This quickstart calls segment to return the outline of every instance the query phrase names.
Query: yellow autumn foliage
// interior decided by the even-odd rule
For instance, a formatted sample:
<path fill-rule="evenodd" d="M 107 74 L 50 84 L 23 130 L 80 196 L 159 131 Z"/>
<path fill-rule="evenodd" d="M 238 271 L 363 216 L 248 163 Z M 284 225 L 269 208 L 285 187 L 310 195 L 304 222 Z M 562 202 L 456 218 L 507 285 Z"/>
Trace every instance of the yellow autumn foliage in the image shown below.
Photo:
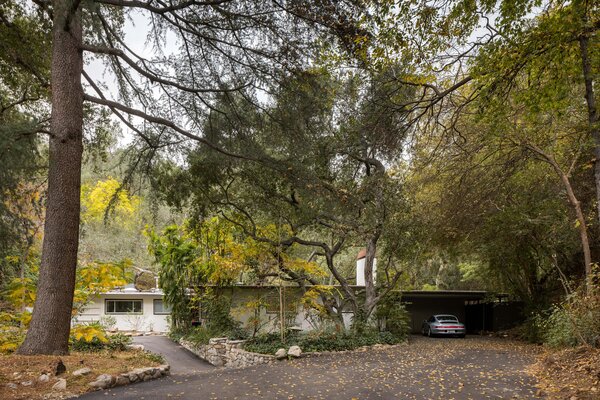
<path fill-rule="evenodd" d="M 82 213 L 81 218 L 84 223 L 97 222 L 102 222 L 105 218 L 107 211 L 114 217 L 117 223 L 122 224 L 126 226 L 131 224 L 132 218 L 138 210 L 140 203 L 140 199 L 138 196 L 130 195 L 128 191 L 122 188 L 121 183 L 112 177 L 110 177 L 105 180 L 98 181 L 95 185 L 91 186 L 86 184 L 82 185 L 81 196 Z"/>
<path fill-rule="evenodd" d="M 108 343 L 105 331 L 94 325 L 76 325 L 71 330 L 71 336 L 73 336 L 75 340 L 80 341 L 82 340 L 88 343 L 92 342 L 95 338 L 102 343 Z"/>

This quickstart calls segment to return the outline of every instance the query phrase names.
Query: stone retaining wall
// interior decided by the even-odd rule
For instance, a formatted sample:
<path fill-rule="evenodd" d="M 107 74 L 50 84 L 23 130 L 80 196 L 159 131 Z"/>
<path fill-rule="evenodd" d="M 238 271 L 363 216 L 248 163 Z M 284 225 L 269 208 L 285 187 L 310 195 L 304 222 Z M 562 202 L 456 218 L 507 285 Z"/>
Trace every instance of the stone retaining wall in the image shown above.
<path fill-rule="evenodd" d="M 235 368 L 240 368 L 250 366 L 270 363 L 276 361 L 274 356 L 249 352 L 242 349 L 242 344 L 246 341 L 240 340 L 229 340 L 226 338 L 212 338 L 207 345 L 197 345 L 189 341 L 183 339 L 179 341 L 182 346 L 213 365 L 218 367 Z"/>
<path fill-rule="evenodd" d="M 126 385 L 132 383 L 146 381 L 159 378 L 170 374 L 170 366 L 166 364 L 158 367 L 140 368 L 124 373 L 117 375 L 103 374 L 98 376 L 95 381 L 88 385 L 96 389 L 105 389 L 117 386 Z"/>

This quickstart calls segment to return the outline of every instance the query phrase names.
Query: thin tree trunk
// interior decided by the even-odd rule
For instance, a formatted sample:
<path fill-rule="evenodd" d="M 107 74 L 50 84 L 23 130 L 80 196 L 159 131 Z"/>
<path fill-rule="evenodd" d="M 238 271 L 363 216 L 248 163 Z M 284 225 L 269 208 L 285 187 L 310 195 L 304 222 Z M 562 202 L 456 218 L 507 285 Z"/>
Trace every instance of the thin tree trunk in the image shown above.
<path fill-rule="evenodd" d="M 600 120 L 595 100 L 593 76 L 593 70 L 589 53 L 590 33 L 584 32 L 579 39 L 580 51 L 585 90 L 585 96 L 588 114 L 588 119 L 590 134 L 594 143 L 594 156 L 595 160 L 594 169 L 597 209 L 597 219 L 600 224 L 600 125 Z M 585 28 L 588 21 L 587 12 L 584 8 L 582 11 L 582 18 Z"/>
<path fill-rule="evenodd" d="M 49 160 L 48 193 L 41 264 L 37 296 L 30 326 L 25 341 L 18 351 L 21 354 L 68 354 L 68 345 L 78 249 L 82 147 L 83 95 L 81 80 L 83 65 L 80 47 L 82 42 L 81 12 L 78 6 L 77 0 L 53 0 L 53 43 L 51 73 L 52 104 Z"/>
<path fill-rule="evenodd" d="M 567 197 L 575 212 L 579 227 L 580 239 L 584 256 L 586 289 L 589 294 L 591 289 L 592 264 L 590 247 L 587 226 L 584 214 L 582 210 L 581 205 L 575 194 L 568 175 L 560 167 L 552 155 L 546 153 L 537 146 L 529 144 L 525 144 L 525 147 L 541 156 L 546 162 L 550 164 L 560 178 L 567 193 Z"/>

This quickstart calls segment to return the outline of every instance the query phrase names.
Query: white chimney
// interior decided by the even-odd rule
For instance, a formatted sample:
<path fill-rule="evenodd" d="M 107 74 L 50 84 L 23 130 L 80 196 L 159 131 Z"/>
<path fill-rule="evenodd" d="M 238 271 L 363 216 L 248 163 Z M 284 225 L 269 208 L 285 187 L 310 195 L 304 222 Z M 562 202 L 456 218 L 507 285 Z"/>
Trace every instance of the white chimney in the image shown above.
<path fill-rule="evenodd" d="M 366 252 L 363 248 L 359 253 L 357 257 L 356 266 L 356 286 L 365 286 L 365 270 Z M 376 257 L 373 261 L 373 266 L 372 270 L 373 278 L 373 283 L 376 284 L 376 272 L 377 260 Z"/>

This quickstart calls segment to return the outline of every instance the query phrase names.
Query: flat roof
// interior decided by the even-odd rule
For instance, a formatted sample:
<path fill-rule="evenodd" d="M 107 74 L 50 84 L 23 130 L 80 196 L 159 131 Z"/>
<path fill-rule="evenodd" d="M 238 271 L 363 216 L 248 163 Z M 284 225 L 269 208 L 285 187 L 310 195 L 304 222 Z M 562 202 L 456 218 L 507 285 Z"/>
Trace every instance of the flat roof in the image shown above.
<path fill-rule="evenodd" d="M 477 299 L 482 298 L 488 294 L 489 292 L 481 290 L 430 290 L 432 291 L 424 290 L 408 290 L 404 291 L 400 290 L 403 296 L 416 297 L 465 297 Z M 212 285 L 205 285 L 199 287 L 205 287 L 229 289 L 277 289 L 281 286 L 272 284 L 266 285 L 251 285 L 241 284 L 239 285 L 228 285 L 224 286 Z M 300 289 L 300 286 L 282 285 L 286 289 Z M 349 285 L 350 288 L 357 289 L 363 289 L 365 286 Z M 341 288 L 341 285 L 321 285 L 319 286 Z M 314 285 L 304 285 L 308 288 L 312 287 Z"/>

